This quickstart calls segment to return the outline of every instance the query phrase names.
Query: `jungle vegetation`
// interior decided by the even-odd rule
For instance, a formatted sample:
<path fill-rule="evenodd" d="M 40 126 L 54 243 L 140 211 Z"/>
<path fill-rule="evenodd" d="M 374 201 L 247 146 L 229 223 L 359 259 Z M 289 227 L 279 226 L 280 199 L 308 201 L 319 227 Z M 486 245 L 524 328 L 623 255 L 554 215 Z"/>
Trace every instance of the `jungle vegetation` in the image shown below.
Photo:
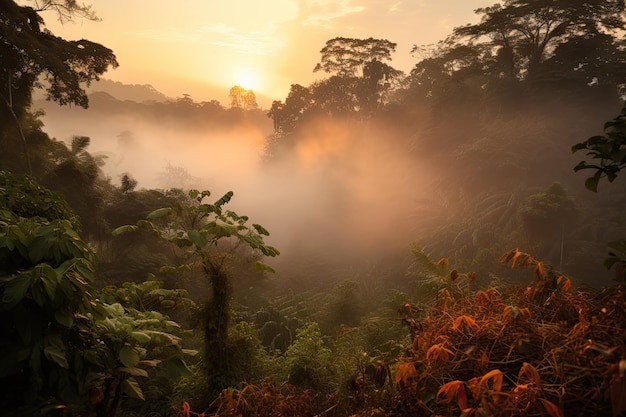
<path fill-rule="evenodd" d="M 624 168 L 626 161 L 626 46 L 623 34 L 626 12 L 620 0 L 509 0 L 476 10 L 481 22 L 457 28 L 437 45 L 413 47 L 417 63 L 408 75 L 394 68 L 391 56 L 397 44 L 385 39 L 333 38 L 323 46 L 315 70 L 328 76 L 308 86 L 293 83 L 287 97 L 260 110 L 253 92 L 234 86 L 229 108 L 215 101 L 198 103 L 187 97 L 167 101 L 125 102 L 104 93 L 88 95 L 85 88 L 118 65 L 113 51 L 97 43 L 65 41 L 46 30 L 40 9 L 0 0 L 0 345 L 0 409 L 5 416 L 441 416 L 617 416 L 626 414 L 626 242 Z M 90 152 L 91 138 L 77 135 L 68 143 L 48 136 L 32 96 L 39 88 L 58 105 L 92 106 L 102 114 L 119 112 L 155 121 L 166 118 L 181 128 L 199 123 L 210 132 L 247 123 L 267 132 L 262 165 L 266 169 L 291 158 L 312 130 L 331 121 L 357 136 L 366 130 L 380 133 L 385 146 L 428 161 L 439 168 L 432 194 L 415 203 L 414 215 L 402 221 L 414 235 L 399 254 L 376 248 L 384 256 L 378 265 L 342 269 L 343 252 L 332 262 L 317 262 L 310 252 L 279 269 L 271 261 L 284 250 L 269 245 L 270 230 L 230 208 L 238 196 L 229 191 L 218 196 L 189 186 L 186 169 L 169 166 L 169 175 L 183 181 L 177 186 L 141 189 L 130 171 L 115 181 L 102 172 L 107 160 Z M 42 2 L 61 19 L 96 18 L 91 8 L 72 1 Z"/>

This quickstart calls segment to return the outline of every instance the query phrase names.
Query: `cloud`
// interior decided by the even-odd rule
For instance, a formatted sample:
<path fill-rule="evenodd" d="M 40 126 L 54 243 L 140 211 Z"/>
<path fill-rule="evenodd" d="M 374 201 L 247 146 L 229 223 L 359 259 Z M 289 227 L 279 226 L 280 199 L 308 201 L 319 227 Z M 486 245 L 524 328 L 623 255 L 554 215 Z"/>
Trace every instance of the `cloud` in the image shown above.
<path fill-rule="evenodd" d="M 138 33 L 138 35 L 144 38 L 160 42 L 180 43 L 188 45 L 193 43 L 203 45 L 213 45 L 230 49 L 232 51 L 240 53 L 256 55 L 267 55 L 275 52 L 284 46 L 285 41 L 276 36 L 272 27 L 266 31 L 259 30 L 243 31 L 226 24 L 220 23 L 212 26 L 201 26 L 187 30 L 183 30 L 176 28 L 171 28 L 155 30 L 145 30 Z"/>
<path fill-rule="evenodd" d="M 331 0 L 306 0 L 302 3 L 301 12 L 302 26 L 315 26 L 327 28 L 334 26 L 335 22 L 345 16 L 361 12 L 366 8 L 360 5 L 354 5 L 352 0 L 347 0 L 333 1 Z"/>

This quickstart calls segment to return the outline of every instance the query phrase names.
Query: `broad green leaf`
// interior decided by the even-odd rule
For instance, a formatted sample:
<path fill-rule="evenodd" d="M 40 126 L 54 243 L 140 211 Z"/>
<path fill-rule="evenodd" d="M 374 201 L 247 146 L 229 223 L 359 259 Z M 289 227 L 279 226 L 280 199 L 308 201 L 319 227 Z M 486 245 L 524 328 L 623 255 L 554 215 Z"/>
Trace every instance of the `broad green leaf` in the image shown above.
<path fill-rule="evenodd" d="M 168 265 L 160 267 L 159 272 L 164 274 L 167 273 L 173 273 L 177 272 L 177 268 L 175 266 L 171 266 Z"/>
<path fill-rule="evenodd" d="M 139 343 L 144 344 L 150 342 L 151 338 L 149 335 L 143 332 L 137 331 L 135 331 L 130 334 L 133 339 L 134 339 Z"/>
<path fill-rule="evenodd" d="M 206 245 L 207 241 L 204 235 L 197 230 L 192 230 L 188 231 L 188 237 L 190 241 L 198 247 L 203 247 Z"/>
<path fill-rule="evenodd" d="M 151 337 L 153 342 L 159 345 L 164 346 L 168 346 L 177 345 L 180 340 L 180 338 L 165 332 L 158 331 L 154 331 L 146 331 Z"/>
<path fill-rule="evenodd" d="M 130 397 L 136 399 L 145 400 L 144 395 L 140 387 L 138 382 L 133 378 L 129 378 L 122 381 L 122 391 Z"/>
<path fill-rule="evenodd" d="M 148 377 L 148 372 L 145 370 L 137 367 L 129 368 L 123 367 L 125 368 L 120 368 L 120 371 L 125 373 L 129 375 L 135 376 Z"/>
<path fill-rule="evenodd" d="M 21 274 L 14 277 L 4 288 L 4 293 L 2 299 L 2 303 L 8 308 L 12 308 L 20 302 L 25 296 L 27 292 L 33 284 L 34 280 L 33 276 L 30 274 Z"/>
<path fill-rule="evenodd" d="M 270 266 L 260 261 L 256 261 L 255 266 L 258 271 L 268 272 L 275 273 L 275 270 Z"/>
<path fill-rule="evenodd" d="M 269 236 L 269 232 L 262 226 L 258 224 L 252 224 L 253 228 L 261 235 Z"/>
<path fill-rule="evenodd" d="M 216 208 L 221 208 L 221 206 L 229 202 L 234 194 L 232 191 L 229 191 L 221 198 L 217 201 L 215 203 Z"/>
<path fill-rule="evenodd" d="M 119 227 L 118 227 L 112 231 L 112 235 L 114 236 L 118 236 L 126 233 L 135 231 L 138 229 L 137 226 L 133 225 L 124 225 Z"/>
<path fill-rule="evenodd" d="M 47 273 L 43 273 L 40 275 L 40 279 L 46 292 L 50 300 L 54 300 L 55 298 L 57 287 L 58 282 L 57 271 L 51 268 L 50 269 L 52 270 Z"/>
<path fill-rule="evenodd" d="M 140 362 L 139 360 L 139 365 L 145 366 L 156 367 L 162 361 L 158 360 L 141 360 Z"/>
<path fill-rule="evenodd" d="M 116 316 L 121 316 L 123 315 L 125 311 L 123 307 L 120 303 L 115 303 L 111 304 L 105 304 L 105 306 L 109 314 Z"/>
<path fill-rule="evenodd" d="M 125 346 L 120 349 L 119 354 L 119 358 L 121 362 L 125 367 L 130 368 L 136 367 L 140 359 L 139 354 L 133 347 Z"/>
<path fill-rule="evenodd" d="M 55 313 L 55 320 L 60 324 L 64 326 L 69 328 L 70 326 L 71 328 L 74 323 L 74 318 L 73 313 L 69 311 L 64 309 L 62 310 L 57 310 Z"/>
<path fill-rule="evenodd" d="M 50 247 L 45 239 L 39 238 L 35 238 L 28 247 L 28 253 L 29 259 L 32 264 L 36 264 L 42 261 L 48 257 L 48 253 Z"/>
<path fill-rule="evenodd" d="M 594 176 L 590 177 L 585 180 L 585 187 L 589 190 L 595 192 L 597 192 L 598 183 L 601 176 L 601 172 L 597 172 Z"/>
<path fill-rule="evenodd" d="M 172 209 L 170 208 L 162 208 L 155 210 L 148 214 L 146 218 L 150 220 L 158 219 L 166 216 L 172 213 Z"/>
<path fill-rule="evenodd" d="M 64 351 L 61 347 L 54 344 L 45 346 L 44 350 L 44 354 L 50 361 L 54 362 L 61 367 L 66 369 L 70 368 Z"/>
<path fill-rule="evenodd" d="M 188 367 L 182 358 L 175 357 L 168 360 L 166 364 L 167 369 L 171 376 L 187 376 L 192 374 L 191 370 Z"/>

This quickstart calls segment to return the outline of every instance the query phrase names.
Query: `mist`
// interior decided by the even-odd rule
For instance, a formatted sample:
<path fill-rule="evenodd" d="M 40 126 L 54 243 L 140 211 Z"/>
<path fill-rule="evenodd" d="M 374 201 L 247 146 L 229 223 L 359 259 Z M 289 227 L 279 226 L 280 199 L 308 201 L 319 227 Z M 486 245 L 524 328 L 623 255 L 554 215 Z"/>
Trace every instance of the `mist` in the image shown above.
<path fill-rule="evenodd" d="M 138 189 L 194 188 L 211 191 L 214 201 L 230 190 L 235 194 L 227 208 L 265 227 L 271 233 L 265 242 L 281 250 L 281 257 L 267 261 L 277 269 L 277 276 L 297 271 L 307 263 L 315 264 L 316 272 L 327 275 L 337 268 L 373 267 L 391 257 L 406 256 L 415 233 L 409 222 L 417 201 L 423 199 L 432 181 L 433 169 L 407 149 L 398 146 L 399 139 L 386 127 L 372 123 L 365 125 L 347 121 L 312 121 L 303 130 L 307 134 L 299 138 L 286 155 L 268 161 L 265 153 L 272 130 L 269 117 L 265 124 L 243 123 L 236 126 L 211 128 L 193 123 L 182 123 L 178 120 L 150 119 L 129 112 L 101 115 L 98 109 L 48 108 L 43 120 L 49 136 L 69 143 L 75 135 L 91 137 L 89 153 L 104 159 L 103 173 L 118 185 L 122 174 L 127 173 L 138 181 Z"/>

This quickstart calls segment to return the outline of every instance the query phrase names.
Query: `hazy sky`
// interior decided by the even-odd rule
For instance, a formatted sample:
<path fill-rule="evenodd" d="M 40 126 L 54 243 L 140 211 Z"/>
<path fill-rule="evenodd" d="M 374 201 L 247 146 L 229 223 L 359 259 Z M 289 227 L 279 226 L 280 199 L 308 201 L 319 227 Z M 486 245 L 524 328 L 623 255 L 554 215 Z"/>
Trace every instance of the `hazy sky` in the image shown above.
<path fill-rule="evenodd" d="M 167 95 L 177 98 L 187 93 L 196 101 L 216 99 L 226 105 L 228 91 L 234 84 L 253 89 L 264 107 L 274 99 L 284 100 L 292 83 L 306 85 L 323 75 L 312 71 L 320 56 L 319 52 L 327 40 L 340 36 L 355 38 L 383 38 L 398 44 L 392 66 L 407 72 L 418 60 L 410 55 L 411 46 L 434 43 L 445 38 L 453 27 L 479 20 L 473 11 L 477 8 L 495 4 L 495 0 L 222 0 L 191 0 L 146 2 L 135 0 L 93 0 L 84 2 L 91 5 L 102 21 L 96 22 L 81 20 L 61 26 L 52 12 L 43 15 L 47 26 L 56 35 L 71 40 L 83 38 L 103 44 L 114 51 L 120 64 L 119 68 L 105 74 L 105 78 L 132 84 L 150 84 Z"/>

